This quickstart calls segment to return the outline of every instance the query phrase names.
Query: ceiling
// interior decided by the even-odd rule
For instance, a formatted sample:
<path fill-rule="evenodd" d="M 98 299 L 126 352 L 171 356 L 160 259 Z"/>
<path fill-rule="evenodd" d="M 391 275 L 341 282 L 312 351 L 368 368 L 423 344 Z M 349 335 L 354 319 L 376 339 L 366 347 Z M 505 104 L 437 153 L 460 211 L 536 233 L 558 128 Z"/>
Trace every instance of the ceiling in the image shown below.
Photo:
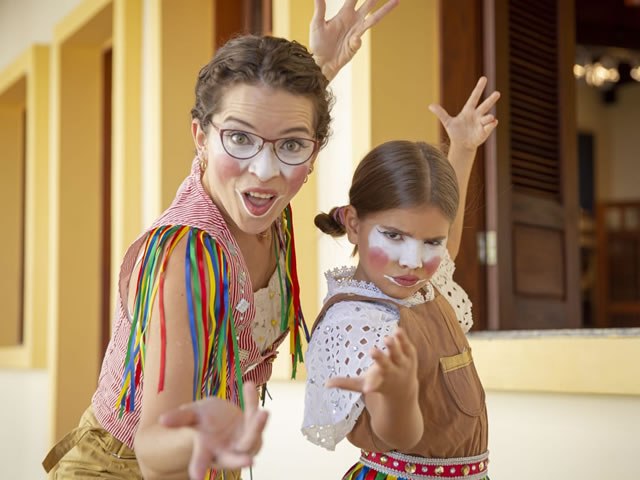
<path fill-rule="evenodd" d="M 575 0 L 576 20 L 576 39 L 578 44 L 587 45 L 596 45 L 640 50 L 640 0 Z"/>

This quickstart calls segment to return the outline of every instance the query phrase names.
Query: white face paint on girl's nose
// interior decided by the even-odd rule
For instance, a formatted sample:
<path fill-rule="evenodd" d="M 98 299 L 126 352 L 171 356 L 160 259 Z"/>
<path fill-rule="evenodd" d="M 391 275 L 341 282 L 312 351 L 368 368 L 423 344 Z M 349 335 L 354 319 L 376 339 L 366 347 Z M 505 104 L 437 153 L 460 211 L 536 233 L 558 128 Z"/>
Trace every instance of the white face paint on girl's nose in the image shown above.
<path fill-rule="evenodd" d="M 379 249 L 387 256 L 389 261 L 393 261 L 398 262 L 401 266 L 412 269 L 419 268 L 433 260 L 442 258 L 446 244 L 444 241 L 439 245 L 435 245 L 390 231 L 379 225 L 375 225 L 371 230 L 369 236 L 369 249 Z"/>

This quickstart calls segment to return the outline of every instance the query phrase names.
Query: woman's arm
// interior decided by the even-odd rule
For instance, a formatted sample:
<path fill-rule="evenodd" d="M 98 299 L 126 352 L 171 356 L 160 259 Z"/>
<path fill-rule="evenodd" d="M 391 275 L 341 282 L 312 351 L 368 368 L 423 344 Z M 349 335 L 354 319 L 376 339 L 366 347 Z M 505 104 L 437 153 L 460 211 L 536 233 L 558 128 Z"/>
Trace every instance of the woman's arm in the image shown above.
<path fill-rule="evenodd" d="M 479 106 L 478 103 L 487 84 L 487 77 L 481 77 L 461 111 L 455 117 L 451 117 L 440 105 L 430 105 L 429 109 L 436 115 L 446 130 L 450 143 L 448 158 L 453 167 L 458 179 L 460 198 L 458 212 L 450 230 L 447 245 L 451 258 L 455 260 L 459 250 L 462 233 L 468 183 L 478 147 L 482 145 L 491 134 L 498 124 L 498 120 L 489 112 L 498 100 L 500 96 L 499 92 L 492 92 Z"/>
<path fill-rule="evenodd" d="M 191 478 L 202 478 L 202 465 L 212 466 L 215 459 L 219 468 L 235 469 L 250 465 L 257 442 L 258 447 L 267 414 L 257 412 L 257 395 L 254 403 L 248 407 L 249 415 L 243 415 L 239 408 L 223 400 L 193 402 L 193 388 L 194 359 L 187 304 L 187 296 L 185 280 L 185 256 L 187 241 L 186 236 L 179 241 L 168 259 L 164 280 L 164 310 L 166 322 L 166 363 L 164 369 L 164 384 L 161 392 L 159 386 L 161 374 L 161 348 L 162 344 L 159 306 L 160 296 L 156 295 L 147 334 L 144 370 L 143 394 L 140 423 L 134 439 L 136 456 L 145 479 L 179 479 L 188 478 L 187 470 L 191 464 Z M 247 430 L 251 430 L 251 438 L 247 439 Z M 161 422 L 161 415 L 169 413 Z M 237 455 L 231 455 L 237 449 Z"/>
<path fill-rule="evenodd" d="M 135 438 L 135 451 L 143 475 L 146 479 L 161 478 L 186 478 L 189 461 L 192 452 L 194 437 L 194 430 L 187 428 L 168 428 L 160 424 L 158 420 L 162 414 L 192 401 L 194 363 L 186 300 L 185 271 L 185 254 L 187 242 L 184 236 L 179 242 L 169 258 L 165 274 L 164 291 L 164 306 L 166 318 L 166 365 L 164 373 L 164 389 L 159 393 L 159 382 L 161 371 L 161 339 L 159 305 L 159 295 L 156 296 L 148 329 L 144 370 L 143 397 L 140 422 Z"/>
<path fill-rule="evenodd" d="M 394 334 L 384 339 L 386 351 L 374 348 L 371 354 L 374 364 L 360 377 L 333 377 L 325 384 L 329 388 L 340 388 L 363 393 L 365 404 L 371 418 L 371 427 L 376 436 L 390 448 L 402 451 L 408 450 L 418 442 L 423 434 L 424 424 L 418 401 L 417 352 L 404 331 L 399 327 Z"/>

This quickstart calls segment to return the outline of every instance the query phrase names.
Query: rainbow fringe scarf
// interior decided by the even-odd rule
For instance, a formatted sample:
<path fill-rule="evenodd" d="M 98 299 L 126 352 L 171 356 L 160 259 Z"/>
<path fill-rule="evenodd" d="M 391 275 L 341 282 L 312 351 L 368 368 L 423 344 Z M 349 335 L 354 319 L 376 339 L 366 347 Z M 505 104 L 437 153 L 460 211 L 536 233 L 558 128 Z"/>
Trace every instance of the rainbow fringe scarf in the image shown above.
<path fill-rule="evenodd" d="M 162 226 L 151 230 L 144 245 L 140 271 L 136 280 L 136 293 L 131 330 L 126 356 L 123 383 L 116 407 L 121 415 L 134 410 L 136 389 L 140 387 L 141 374 L 144 370 L 147 333 L 155 300 L 158 295 L 161 349 L 158 391 L 164 390 L 166 360 L 166 320 L 164 306 L 164 282 L 167 263 L 177 243 L 186 236 L 185 263 L 185 276 L 188 313 L 194 361 L 193 401 L 210 396 L 228 399 L 244 408 L 241 373 L 235 322 L 233 316 L 234 306 L 230 304 L 230 289 L 235 287 L 230 274 L 229 261 L 221 246 L 205 232 L 188 226 Z M 276 258 L 284 251 L 285 267 L 283 273 L 277 261 L 281 293 L 281 330 L 290 330 L 290 351 L 292 362 L 292 377 L 295 378 L 298 362 L 303 362 L 301 335 L 303 331 L 308 342 L 309 335 L 300 306 L 291 206 L 287 206 L 281 217 L 282 226 L 278 240 L 274 242 Z"/>

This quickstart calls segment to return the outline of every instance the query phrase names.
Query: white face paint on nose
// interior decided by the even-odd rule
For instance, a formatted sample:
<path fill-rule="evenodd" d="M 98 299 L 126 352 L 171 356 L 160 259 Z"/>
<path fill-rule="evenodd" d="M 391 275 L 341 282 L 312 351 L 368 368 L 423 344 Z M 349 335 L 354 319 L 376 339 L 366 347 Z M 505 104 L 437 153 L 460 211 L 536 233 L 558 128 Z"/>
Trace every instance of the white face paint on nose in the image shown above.
<path fill-rule="evenodd" d="M 380 248 L 388 257 L 392 261 L 397 261 L 400 266 L 407 268 L 414 269 L 419 268 L 430 261 L 435 258 L 442 258 L 446 245 L 446 239 L 439 245 L 425 243 L 421 240 L 406 236 L 401 239 L 392 239 L 387 237 L 384 233 L 384 227 L 376 225 L 370 232 L 369 237 L 369 247 Z"/>
<path fill-rule="evenodd" d="M 422 258 L 423 242 L 410 238 L 405 238 L 403 248 L 399 249 L 399 255 L 398 262 L 400 266 L 412 269 L 418 268 L 422 266 Z"/>
<path fill-rule="evenodd" d="M 280 162 L 273 151 L 273 145 L 269 144 L 264 146 L 262 150 L 254 157 L 248 160 L 250 162 L 248 168 L 249 172 L 254 174 L 260 180 L 264 182 L 280 174 Z"/>

